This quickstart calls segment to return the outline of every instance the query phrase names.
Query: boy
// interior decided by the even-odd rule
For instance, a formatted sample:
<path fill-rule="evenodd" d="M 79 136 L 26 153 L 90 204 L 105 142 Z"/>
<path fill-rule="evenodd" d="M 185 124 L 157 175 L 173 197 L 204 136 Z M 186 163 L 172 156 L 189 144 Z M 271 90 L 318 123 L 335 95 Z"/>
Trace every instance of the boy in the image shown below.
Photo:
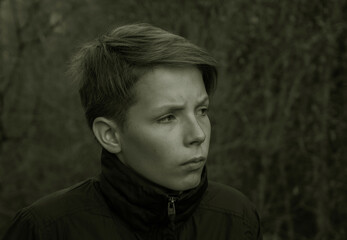
<path fill-rule="evenodd" d="M 216 84 L 217 73 L 214 59 L 203 50 L 183 38 L 147 24 L 134 24 L 117 28 L 83 47 L 74 58 L 71 70 L 75 78 L 80 84 L 80 95 L 87 121 L 102 149 L 101 162 L 101 175 L 45 197 L 19 212 L 15 218 L 4 239 L 178 239 L 261 239 L 259 218 L 254 208 L 244 196 L 233 188 L 207 180 L 205 165 L 208 153 L 211 127 L 208 115 L 209 96 L 213 91 Z"/>

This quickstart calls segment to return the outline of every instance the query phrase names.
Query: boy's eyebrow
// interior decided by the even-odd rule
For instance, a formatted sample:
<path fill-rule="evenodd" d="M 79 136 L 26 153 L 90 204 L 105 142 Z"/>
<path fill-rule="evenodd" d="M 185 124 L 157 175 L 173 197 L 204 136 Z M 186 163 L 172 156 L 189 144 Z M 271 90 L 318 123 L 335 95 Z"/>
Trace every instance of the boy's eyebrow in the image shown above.
<path fill-rule="evenodd" d="M 185 104 L 172 104 L 168 103 L 170 104 L 165 104 L 158 107 L 155 107 L 154 110 L 159 112 L 162 111 L 168 111 L 172 112 L 176 111 L 183 110 L 185 106 Z"/>
<path fill-rule="evenodd" d="M 171 112 L 183 110 L 185 108 L 185 104 L 169 103 L 168 104 L 164 104 L 160 106 L 154 108 L 155 111 L 173 111 Z M 201 105 L 209 102 L 209 98 L 208 96 L 204 96 L 201 100 L 198 101 L 197 105 Z"/>

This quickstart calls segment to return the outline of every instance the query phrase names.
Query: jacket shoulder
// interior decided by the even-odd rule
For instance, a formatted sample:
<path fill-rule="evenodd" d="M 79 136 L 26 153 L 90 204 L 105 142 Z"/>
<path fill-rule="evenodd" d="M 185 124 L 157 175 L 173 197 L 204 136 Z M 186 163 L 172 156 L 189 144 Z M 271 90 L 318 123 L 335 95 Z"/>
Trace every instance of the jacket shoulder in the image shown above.
<path fill-rule="evenodd" d="M 255 207 L 245 195 L 238 190 L 230 186 L 223 184 L 211 181 L 209 181 L 209 184 L 200 206 L 203 208 L 225 213 L 229 213 L 240 217 L 244 217 L 252 215 L 253 216 L 257 215 Z"/>
<path fill-rule="evenodd" d="M 198 208 L 198 216 L 202 223 L 201 225 L 211 225 L 210 219 L 213 219 L 213 223 L 218 232 L 226 231 L 234 236 L 243 235 L 241 236 L 247 235 L 249 239 L 262 239 L 260 220 L 258 213 L 255 207 L 245 195 L 233 187 L 211 181 L 209 181 L 207 189 Z"/>
<path fill-rule="evenodd" d="M 98 188 L 98 180 L 91 178 L 72 186 L 50 194 L 38 200 L 29 206 L 20 210 L 14 218 L 4 236 L 4 240 L 21 239 L 33 240 L 36 239 L 67 239 L 68 234 L 70 234 L 71 226 L 75 229 L 79 227 L 83 229 L 86 223 L 94 222 L 97 228 L 101 218 L 108 217 L 109 213 Z M 81 237 L 81 239 L 90 239 Z M 76 230 L 74 233 L 80 232 Z M 72 239 L 76 239 L 74 236 Z"/>
<path fill-rule="evenodd" d="M 30 212 L 32 216 L 36 218 L 38 221 L 42 221 L 46 223 L 53 222 L 60 218 L 65 216 L 74 214 L 85 210 L 100 209 L 100 198 L 96 189 L 95 183 L 95 179 L 91 178 L 67 188 L 58 191 L 50 194 L 38 200 L 24 210 Z"/>

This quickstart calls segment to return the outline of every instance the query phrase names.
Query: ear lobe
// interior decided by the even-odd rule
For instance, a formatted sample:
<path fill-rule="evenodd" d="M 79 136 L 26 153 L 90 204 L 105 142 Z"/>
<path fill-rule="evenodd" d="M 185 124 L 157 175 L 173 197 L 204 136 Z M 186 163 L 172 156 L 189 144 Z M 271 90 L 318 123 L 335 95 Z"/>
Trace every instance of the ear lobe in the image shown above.
<path fill-rule="evenodd" d="M 98 141 L 102 146 L 104 148 L 108 151 L 116 154 L 120 152 L 121 152 L 121 146 L 119 136 L 119 132 L 117 124 L 115 122 L 108 119 L 104 117 L 98 117 L 94 120 L 92 128 L 94 134 Z"/>

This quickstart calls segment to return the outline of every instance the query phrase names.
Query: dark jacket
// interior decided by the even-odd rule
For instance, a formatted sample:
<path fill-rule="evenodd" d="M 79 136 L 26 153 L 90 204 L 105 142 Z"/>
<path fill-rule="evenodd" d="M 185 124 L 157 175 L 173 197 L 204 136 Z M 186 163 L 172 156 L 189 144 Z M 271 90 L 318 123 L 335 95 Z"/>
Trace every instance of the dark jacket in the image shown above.
<path fill-rule="evenodd" d="M 3 240 L 40 239 L 48 239 L 52 240 L 61 239 L 67 240 L 72 239 L 123 239 L 127 240 L 138 239 L 176 239 L 189 240 L 196 239 L 203 240 L 234 239 L 232 240 L 250 239 L 255 240 L 262 239 L 258 214 L 247 198 L 235 189 L 225 185 L 207 181 L 206 168 L 203 172 L 201 183 L 197 188 L 180 193 L 170 191 L 152 183 L 140 176 L 120 162 L 113 154 L 103 151 L 102 158 L 102 173 L 96 178 L 89 179 L 72 187 L 54 193 L 21 210 L 14 219 L 12 224 L 5 235 Z"/>

